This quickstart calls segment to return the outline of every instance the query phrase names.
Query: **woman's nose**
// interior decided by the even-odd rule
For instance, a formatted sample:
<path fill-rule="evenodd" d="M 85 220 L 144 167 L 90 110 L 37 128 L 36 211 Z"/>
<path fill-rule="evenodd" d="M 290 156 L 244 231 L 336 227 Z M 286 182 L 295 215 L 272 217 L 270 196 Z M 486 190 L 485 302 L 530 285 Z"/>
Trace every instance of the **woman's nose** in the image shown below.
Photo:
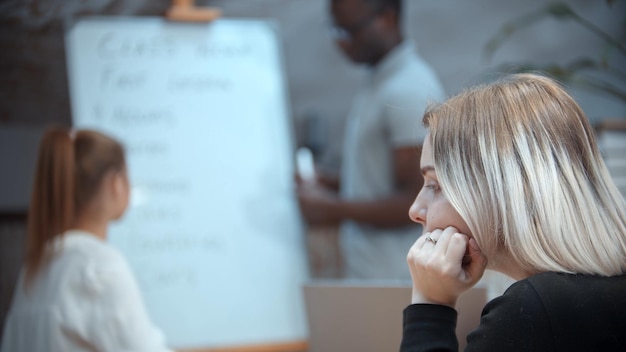
<path fill-rule="evenodd" d="M 408 215 L 412 221 L 425 225 L 427 210 L 425 203 L 421 198 L 422 191 L 416 197 L 409 209 Z"/>

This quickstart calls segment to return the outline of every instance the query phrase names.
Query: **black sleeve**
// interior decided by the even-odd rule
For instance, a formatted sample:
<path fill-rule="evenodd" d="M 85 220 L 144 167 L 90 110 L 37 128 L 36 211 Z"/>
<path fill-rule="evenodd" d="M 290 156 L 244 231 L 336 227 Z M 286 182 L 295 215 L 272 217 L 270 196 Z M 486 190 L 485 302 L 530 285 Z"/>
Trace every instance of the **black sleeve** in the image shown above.
<path fill-rule="evenodd" d="M 458 351 L 458 344 L 455 333 L 457 314 L 456 310 L 450 307 L 440 305 L 424 304 L 414 304 L 407 307 L 404 311 L 404 324 L 403 336 L 400 351 L 405 352 L 440 351 Z"/>
<path fill-rule="evenodd" d="M 509 352 L 526 351 L 555 351 L 554 336 L 548 315 L 542 300 L 528 280 L 523 280 L 514 284 L 501 296 L 488 303 L 483 310 L 479 327 L 467 336 L 466 352 L 483 351 L 505 351 Z"/>
<path fill-rule="evenodd" d="M 488 303 L 483 310 L 479 327 L 467 336 L 466 352 L 502 351 L 510 352 L 543 351 L 555 351 L 552 329 L 543 303 L 530 283 L 525 279 L 514 284 L 501 296 Z M 404 328 L 401 352 L 408 351 L 457 351 L 457 342 L 455 333 L 456 321 L 456 311 L 449 307 L 433 305 L 411 305 L 404 310 Z"/>

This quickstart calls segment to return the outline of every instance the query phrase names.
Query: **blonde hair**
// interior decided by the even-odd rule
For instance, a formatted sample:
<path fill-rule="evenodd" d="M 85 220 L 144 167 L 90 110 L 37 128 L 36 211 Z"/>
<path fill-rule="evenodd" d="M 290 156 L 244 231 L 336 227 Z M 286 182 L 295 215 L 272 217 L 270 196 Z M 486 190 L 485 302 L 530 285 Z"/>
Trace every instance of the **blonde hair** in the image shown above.
<path fill-rule="evenodd" d="M 112 170 L 121 170 L 126 166 L 123 148 L 117 141 L 99 132 L 87 130 L 83 130 L 72 133 L 67 129 L 57 128 L 50 128 L 44 134 L 40 143 L 38 157 L 27 222 L 26 267 L 26 285 L 32 280 L 50 257 L 50 243 L 70 228 L 75 220 L 77 211 L 83 208 L 94 196 L 105 174 Z"/>
<path fill-rule="evenodd" d="M 592 128 L 578 104 L 554 80 L 534 74 L 520 74 L 509 76 L 495 83 L 472 88 L 427 111 L 423 123 L 429 127 L 436 173 L 444 194 L 468 225 L 481 248 L 490 260 L 504 257 L 515 262 L 524 272 L 535 273 L 549 271 L 613 276 L 626 272 L 626 205 L 607 170 L 599 151 Z"/>

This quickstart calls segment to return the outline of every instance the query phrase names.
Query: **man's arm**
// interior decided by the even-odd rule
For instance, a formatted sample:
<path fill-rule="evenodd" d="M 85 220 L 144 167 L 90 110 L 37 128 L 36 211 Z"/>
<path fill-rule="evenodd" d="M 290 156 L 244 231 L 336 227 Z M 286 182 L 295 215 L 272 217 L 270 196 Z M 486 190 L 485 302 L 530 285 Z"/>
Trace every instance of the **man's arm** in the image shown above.
<path fill-rule="evenodd" d="M 421 188 L 423 183 L 423 179 L 419 170 L 419 158 L 421 154 L 421 147 L 412 146 L 398 148 L 394 150 L 394 170 L 395 193 L 388 197 L 370 201 L 348 202 L 340 202 L 339 207 L 339 211 L 345 219 L 348 219 L 378 227 L 397 227 L 412 224 L 411 220 L 407 215 L 408 210 L 414 199 Z"/>
<path fill-rule="evenodd" d="M 394 162 L 393 169 L 394 176 L 395 192 L 387 197 L 368 201 L 345 201 L 340 199 L 337 194 L 318 187 L 303 187 L 299 189 L 299 195 L 300 205 L 304 216 L 311 224 L 331 224 L 340 222 L 344 220 L 350 220 L 382 228 L 390 228 L 408 225 L 412 223 L 407 214 L 409 207 L 422 186 L 423 180 L 419 170 L 419 157 L 421 153 L 421 147 L 409 146 L 395 149 L 393 158 Z"/>

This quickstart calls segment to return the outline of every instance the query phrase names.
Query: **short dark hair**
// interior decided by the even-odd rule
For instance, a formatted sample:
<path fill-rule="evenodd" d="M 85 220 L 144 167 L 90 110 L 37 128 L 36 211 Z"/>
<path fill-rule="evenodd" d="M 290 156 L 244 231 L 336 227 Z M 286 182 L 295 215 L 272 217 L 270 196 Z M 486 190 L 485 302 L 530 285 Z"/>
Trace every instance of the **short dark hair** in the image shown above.
<path fill-rule="evenodd" d="M 381 12 L 385 10 L 390 10 L 396 13 L 399 19 L 401 18 L 402 12 L 402 0 L 365 0 L 363 1 L 371 5 L 377 12 Z"/>

